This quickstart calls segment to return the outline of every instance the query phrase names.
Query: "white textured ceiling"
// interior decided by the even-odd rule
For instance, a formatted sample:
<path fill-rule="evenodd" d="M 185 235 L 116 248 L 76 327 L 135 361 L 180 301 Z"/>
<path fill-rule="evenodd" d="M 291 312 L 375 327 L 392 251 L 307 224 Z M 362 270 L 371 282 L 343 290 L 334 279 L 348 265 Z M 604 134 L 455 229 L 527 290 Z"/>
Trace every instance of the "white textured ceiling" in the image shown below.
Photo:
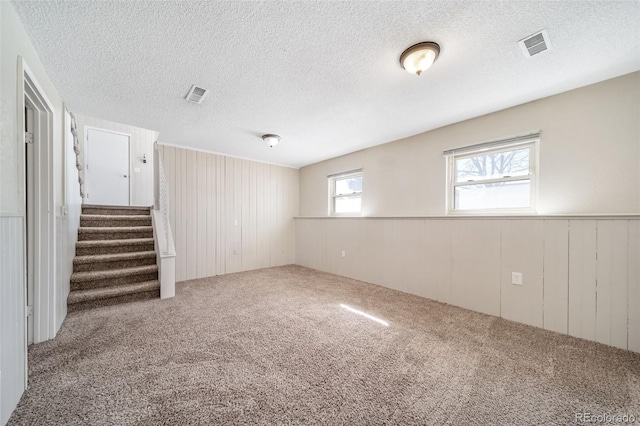
<path fill-rule="evenodd" d="M 14 5 L 51 78 L 72 111 L 159 131 L 160 141 L 297 167 L 418 133 L 640 69 L 640 1 L 420 1 L 326 1 L 198 2 L 14 1 Z M 420 77 L 406 73 L 397 61 L 404 48 L 421 41 L 436 41 L 443 50 L 433 67 Z M 517 41 L 546 27 L 554 48 L 531 59 L 525 58 Z M 201 106 L 183 100 L 192 82 L 211 90 Z M 271 150 L 259 137 L 266 132 L 282 135 L 281 144 Z"/>

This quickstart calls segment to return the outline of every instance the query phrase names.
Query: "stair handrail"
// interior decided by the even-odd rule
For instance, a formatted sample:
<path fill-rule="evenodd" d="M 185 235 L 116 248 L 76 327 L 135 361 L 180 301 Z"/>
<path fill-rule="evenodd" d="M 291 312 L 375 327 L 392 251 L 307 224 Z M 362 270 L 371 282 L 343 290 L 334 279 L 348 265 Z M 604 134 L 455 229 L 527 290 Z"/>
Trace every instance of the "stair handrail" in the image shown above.
<path fill-rule="evenodd" d="M 71 131 L 73 138 L 73 149 L 75 154 L 76 160 L 76 167 L 78 171 L 78 177 L 80 197 L 84 200 L 84 190 L 83 173 L 83 169 L 80 158 L 80 145 L 78 136 L 78 132 L 76 119 L 75 115 L 71 112 L 69 112 L 71 123 Z"/>

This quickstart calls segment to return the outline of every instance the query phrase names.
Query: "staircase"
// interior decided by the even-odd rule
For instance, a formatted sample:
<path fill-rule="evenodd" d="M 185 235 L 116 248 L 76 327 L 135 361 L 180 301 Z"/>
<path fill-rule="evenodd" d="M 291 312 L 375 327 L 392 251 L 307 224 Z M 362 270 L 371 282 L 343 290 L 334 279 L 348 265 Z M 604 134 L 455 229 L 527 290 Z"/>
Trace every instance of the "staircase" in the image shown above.
<path fill-rule="evenodd" d="M 67 300 L 68 312 L 78 311 L 134 301 L 156 298 L 160 298 L 160 284 L 158 280 L 158 269 L 154 247 L 153 231 L 150 213 L 150 208 L 83 205 L 76 247 L 76 256 L 73 262 L 73 273 L 70 279 L 70 293 Z"/>

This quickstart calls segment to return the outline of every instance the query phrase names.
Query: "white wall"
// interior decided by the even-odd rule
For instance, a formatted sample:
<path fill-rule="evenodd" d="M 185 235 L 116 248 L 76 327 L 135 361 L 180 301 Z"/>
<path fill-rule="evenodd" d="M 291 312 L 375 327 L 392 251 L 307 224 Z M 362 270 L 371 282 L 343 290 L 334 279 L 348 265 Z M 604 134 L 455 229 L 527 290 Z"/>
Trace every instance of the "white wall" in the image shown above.
<path fill-rule="evenodd" d="M 640 213 L 640 71 L 631 74 L 407 138 L 315 164 L 300 169 L 300 213 L 304 216 L 327 216 L 327 175 L 343 171 L 363 168 L 363 216 L 416 216 L 445 214 L 445 160 L 441 154 L 444 150 L 502 138 L 534 130 L 541 130 L 538 212 L 544 214 L 571 214 Z"/>
<path fill-rule="evenodd" d="M 191 150 L 159 145 L 159 152 L 162 156 L 169 194 L 169 214 L 176 247 L 176 281 L 178 281 L 294 263 L 295 244 L 293 218 L 298 212 L 298 171 L 294 169 Z"/>
<path fill-rule="evenodd" d="M 484 313 L 629 350 L 640 352 L 640 217 L 611 217 L 450 218 L 296 218 L 296 264 L 364 281 Z M 511 272 L 522 272 L 523 286 L 511 285 Z"/>
<path fill-rule="evenodd" d="M 57 283 L 55 297 L 56 313 L 55 331 L 59 330 L 67 313 L 67 299 L 70 289 L 70 277 L 73 271 L 73 259 L 75 255 L 75 246 L 77 239 L 80 219 L 82 198 L 80 196 L 78 178 L 78 170 L 76 166 L 76 159 L 73 136 L 71 132 L 71 119 L 69 113 L 65 110 L 64 119 L 64 139 L 65 203 L 66 214 L 59 213 L 56 218 L 56 252 L 58 260 L 57 267 Z"/>
<path fill-rule="evenodd" d="M 158 132 L 87 116 L 79 114 L 75 114 L 76 118 L 78 133 L 80 139 L 80 162 L 84 167 L 84 151 L 86 140 L 86 131 L 87 127 L 92 127 L 124 133 L 131 135 L 130 142 L 131 193 L 132 205 L 137 206 L 143 206 L 147 207 L 153 205 L 154 201 L 153 182 L 154 177 L 153 168 L 153 157 L 154 153 L 153 144 L 157 140 Z M 85 198 L 84 203 L 88 204 L 92 204 L 90 198 Z M 142 162 L 143 154 L 146 154 L 147 162 L 146 164 Z M 135 169 L 141 169 L 137 173 Z"/>
<path fill-rule="evenodd" d="M 25 215 L 24 192 L 24 146 L 21 142 L 23 129 L 18 125 L 19 113 L 17 104 L 18 92 L 18 61 L 23 58 L 33 73 L 44 94 L 53 105 L 53 144 L 51 148 L 53 164 L 53 193 L 48 195 L 53 201 L 52 217 L 57 214 L 64 203 L 63 160 L 64 156 L 63 135 L 63 103 L 56 89 L 49 78 L 10 2 L 0 2 L 0 196 L 0 232 L 2 268 L 0 274 L 2 293 L 0 300 L 0 310 L 3 316 L 0 339 L 0 423 L 6 422 L 26 386 L 24 324 L 25 313 L 24 240 L 24 219 Z M 60 283 L 54 278 L 49 278 L 52 294 Z M 49 332 L 56 326 L 52 324 L 41 337 L 45 339 L 53 337 Z M 54 324 L 62 320 L 55 315 L 62 314 L 54 310 Z M 58 272 L 55 267 L 48 275 L 56 278 Z M 54 253 L 54 266 L 59 254 Z M 54 224 L 53 235 L 57 235 Z"/>

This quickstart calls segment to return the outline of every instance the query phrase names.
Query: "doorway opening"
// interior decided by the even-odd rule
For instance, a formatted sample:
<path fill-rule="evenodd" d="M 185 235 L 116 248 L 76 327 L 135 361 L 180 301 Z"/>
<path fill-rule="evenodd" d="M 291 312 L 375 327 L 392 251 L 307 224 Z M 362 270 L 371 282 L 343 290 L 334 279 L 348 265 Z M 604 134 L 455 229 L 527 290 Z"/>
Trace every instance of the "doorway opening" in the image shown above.
<path fill-rule="evenodd" d="M 131 135 L 87 126 L 85 144 L 85 167 L 86 199 L 88 204 L 96 205 L 125 206 L 131 205 L 131 192 L 130 187 L 131 183 L 130 172 L 130 143 Z"/>

